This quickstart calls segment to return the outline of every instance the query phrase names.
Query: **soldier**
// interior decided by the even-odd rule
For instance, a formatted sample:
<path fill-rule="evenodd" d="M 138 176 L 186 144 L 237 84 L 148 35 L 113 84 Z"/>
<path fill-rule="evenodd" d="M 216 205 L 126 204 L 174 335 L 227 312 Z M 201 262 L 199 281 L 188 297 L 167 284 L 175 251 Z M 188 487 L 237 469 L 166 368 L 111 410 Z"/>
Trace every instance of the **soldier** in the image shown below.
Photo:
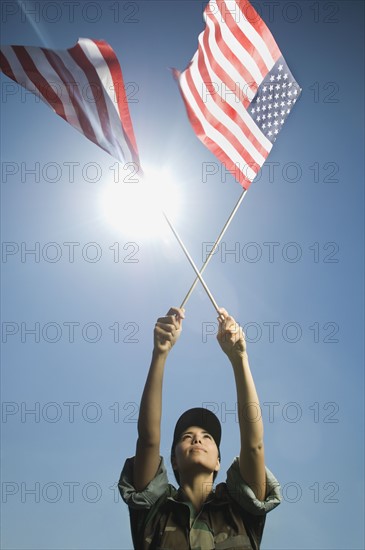
<path fill-rule="evenodd" d="M 138 424 L 138 437 L 135 457 L 126 460 L 119 483 L 121 495 L 129 507 L 132 536 L 135 550 L 170 549 L 182 550 L 189 549 L 259 549 L 267 513 L 280 503 L 279 483 L 264 464 L 263 424 L 261 414 L 257 414 L 259 402 L 249 364 L 243 330 L 223 308 L 219 310 L 217 340 L 232 364 L 236 385 L 241 446 L 240 453 L 227 472 L 226 482 L 218 484 L 214 490 L 214 480 L 220 468 L 220 456 L 221 426 L 217 417 L 209 409 L 199 408 L 191 409 L 182 414 L 175 427 L 171 451 L 171 462 L 179 488 L 169 484 L 163 460 L 160 456 L 160 433 L 163 373 L 167 356 L 181 334 L 184 311 L 178 308 L 171 308 L 166 316 L 158 319 L 154 331 L 154 346 L 152 360 L 141 401 Z"/>

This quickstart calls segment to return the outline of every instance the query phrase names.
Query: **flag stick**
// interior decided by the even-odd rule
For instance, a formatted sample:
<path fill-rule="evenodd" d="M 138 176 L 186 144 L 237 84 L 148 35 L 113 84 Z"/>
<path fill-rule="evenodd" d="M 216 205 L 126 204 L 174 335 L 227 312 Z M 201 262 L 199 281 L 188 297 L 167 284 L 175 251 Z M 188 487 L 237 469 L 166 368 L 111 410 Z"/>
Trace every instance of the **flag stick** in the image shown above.
<path fill-rule="evenodd" d="M 176 230 L 172 224 L 164 211 L 163 210 L 163 215 L 170 228 L 174 234 L 186 256 L 194 270 L 197 276 L 197 278 L 201 283 L 208 296 L 217 312 L 219 315 L 219 308 L 215 300 L 200 273 L 196 265 L 190 255 L 184 244 L 178 234 Z"/>
<path fill-rule="evenodd" d="M 195 280 L 190 288 L 181 305 L 180 308 L 183 308 L 185 305 L 200 279 L 201 274 L 202 275 L 210 260 L 214 254 L 220 242 L 229 226 L 239 207 L 246 193 L 247 189 L 243 189 L 243 190 L 236 204 L 224 226 L 215 243 L 200 270 L 199 275 L 198 274 Z"/>

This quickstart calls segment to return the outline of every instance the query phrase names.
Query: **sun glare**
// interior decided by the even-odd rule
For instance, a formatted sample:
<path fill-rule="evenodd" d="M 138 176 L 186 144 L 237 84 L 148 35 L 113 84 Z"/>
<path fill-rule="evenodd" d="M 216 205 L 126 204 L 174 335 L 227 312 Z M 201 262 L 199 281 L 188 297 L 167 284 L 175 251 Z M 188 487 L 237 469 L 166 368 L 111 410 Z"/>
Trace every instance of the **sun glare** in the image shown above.
<path fill-rule="evenodd" d="M 163 210 L 173 223 L 177 220 L 179 211 L 180 197 L 179 188 L 170 171 L 164 168 L 158 170 L 151 168 L 146 170 L 143 179 L 139 178 L 134 180 L 117 183 L 113 182 L 106 185 L 102 193 L 101 201 L 104 218 L 119 232 L 143 239 L 154 238 L 165 234 L 170 231 L 163 216 Z"/>

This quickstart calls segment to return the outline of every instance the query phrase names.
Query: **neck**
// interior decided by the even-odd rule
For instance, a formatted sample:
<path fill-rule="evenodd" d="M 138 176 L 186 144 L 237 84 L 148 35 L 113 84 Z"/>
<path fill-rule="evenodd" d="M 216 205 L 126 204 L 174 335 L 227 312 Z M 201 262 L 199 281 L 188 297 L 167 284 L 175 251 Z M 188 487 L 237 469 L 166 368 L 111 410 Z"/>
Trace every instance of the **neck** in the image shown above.
<path fill-rule="evenodd" d="M 183 491 L 193 505 L 196 510 L 199 511 L 203 505 L 213 488 L 213 474 L 202 473 L 192 477 L 184 476 L 179 480 L 181 481 L 180 486 Z"/>

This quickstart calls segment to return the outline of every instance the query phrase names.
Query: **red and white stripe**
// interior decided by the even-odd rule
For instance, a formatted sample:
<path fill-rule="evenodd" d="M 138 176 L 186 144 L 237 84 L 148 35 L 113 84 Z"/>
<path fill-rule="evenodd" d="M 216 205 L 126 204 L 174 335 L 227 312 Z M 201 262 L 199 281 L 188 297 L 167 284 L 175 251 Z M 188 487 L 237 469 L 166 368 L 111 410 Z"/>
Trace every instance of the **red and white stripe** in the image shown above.
<path fill-rule="evenodd" d="M 121 162 L 135 162 L 139 165 L 139 157 L 127 101 L 121 68 L 113 49 L 104 41 L 81 38 L 74 47 L 63 51 L 59 51 L 36 47 L 14 46 L 2 46 L 0 53 L 0 69 L 9 77 L 30 91 L 36 94 L 60 116 L 89 139 Z"/>
<path fill-rule="evenodd" d="M 248 188 L 270 152 L 272 145 L 253 120 L 247 111 L 249 105 L 261 83 L 280 57 L 281 53 L 269 30 L 248 0 L 210 0 L 204 12 L 206 27 L 199 37 L 198 49 L 186 70 L 180 74 L 175 73 L 191 124 L 198 137 L 218 158 L 234 176 L 244 188 Z"/>

